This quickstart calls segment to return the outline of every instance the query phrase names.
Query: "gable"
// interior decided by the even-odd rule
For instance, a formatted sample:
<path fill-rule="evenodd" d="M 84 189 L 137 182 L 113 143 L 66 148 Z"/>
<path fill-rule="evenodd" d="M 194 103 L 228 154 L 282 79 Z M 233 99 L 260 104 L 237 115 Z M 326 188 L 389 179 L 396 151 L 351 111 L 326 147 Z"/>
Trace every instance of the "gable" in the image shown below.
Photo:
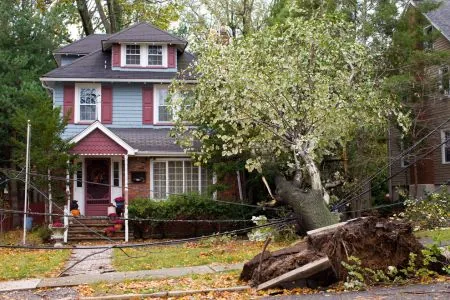
<path fill-rule="evenodd" d="M 123 155 L 127 154 L 127 150 L 114 141 L 103 132 L 97 128 L 90 133 L 85 137 L 78 142 L 69 152 L 72 154 L 85 155 Z"/>

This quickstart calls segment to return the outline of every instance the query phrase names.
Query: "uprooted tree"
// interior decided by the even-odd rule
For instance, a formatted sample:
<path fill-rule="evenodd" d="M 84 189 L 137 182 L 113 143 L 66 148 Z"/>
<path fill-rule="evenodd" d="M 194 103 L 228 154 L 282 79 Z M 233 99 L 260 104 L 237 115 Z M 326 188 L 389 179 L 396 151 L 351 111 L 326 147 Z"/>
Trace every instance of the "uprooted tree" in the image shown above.
<path fill-rule="evenodd" d="M 180 81 L 173 85 L 173 95 L 171 102 L 177 113 L 176 135 L 183 146 L 190 147 L 195 140 L 200 141 L 200 150 L 196 157 L 203 164 L 217 155 L 227 157 L 241 155 L 247 156 L 246 166 L 249 171 L 256 169 L 260 172 L 269 164 L 275 163 L 281 168 L 275 182 L 280 200 L 291 205 L 306 230 L 336 223 L 327 207 L 328 197 L 318 166 L 324 155 L 330 155 L 353 136 L 357 128 L 368 126 L 383 126 L 388 116 L 396 115 L 398 110 L 392 100 L 386 97 L 379 91 L 373 59 L 367 48 L 358 42 L 353 25 L 336 16 L 318 16 L 307 19 L 301 17 L 289 19 L 282 25 L 277 25 L 255 34 L 226 43 L 214 36 L 198 50 L 198 60 L 188 72 L 199 74 L 197 84 L 190 86 Z"/>

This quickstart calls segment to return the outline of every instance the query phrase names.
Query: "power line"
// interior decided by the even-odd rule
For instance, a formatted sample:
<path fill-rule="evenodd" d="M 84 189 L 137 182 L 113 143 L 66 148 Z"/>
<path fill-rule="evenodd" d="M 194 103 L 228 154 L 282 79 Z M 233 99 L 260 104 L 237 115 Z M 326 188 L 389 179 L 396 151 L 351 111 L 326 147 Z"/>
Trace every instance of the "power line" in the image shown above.
<path fill-rule="evenodd" d="M 430 136 L 436 131 L 443 126 L 449 122 L 450 122 L 450 118 L 448 118 L 414 144 L 392 159 L 391 162 L 380 168 L 372 175 L 359 184 L 359 187 L 354 190 L 347 195 L 344 199 L 335 204 L 334 210 L 342 206 L 341 203 L 345 204 L 349 202 L 348 199 L 356 193 L 361 190 L 361 188 L 368 184 L 385 170 L 393 165 L 397 161 L 403 158 L 408 154 L 415 148 L 419 146 L 422 142 Z M 355 197 L 358 197 L 365 194 L 366 192 L 362 193 Z M 393 178 L 395 176 L 391 176 L 389 179 Z M 443 143 L 439 144 L 442 145 Z"/>
<path fill-rule="evenodd" d="M 416 164 L 418 162 L 425 158 L 430 154 L 436 150 L 438 148 L 450 140 L 450 138 L 449 138 L 438 144 L 430 150 L 421 156 L 411 163 L 408 167 L 409 168 Z M 360 197 L 373 189 L 373 187 L 369 187 L 369 188 L 352 198 L 344 202 L 340 203 L 334 207 L 334 210 L 336 210 L 350 202 L 359 198 Z M 389 180 L 393 178 L 404 171 L 403 169 L 396 172 L 392 175 L 382 181 L 375 186 L 376 187 L 380 186 L 380 185 Z"/>
<path fill-rule="evenodd" d="M 285 211 L 287 210 L 284 208 L 278 208 L 265 206 L 255 205 L 237 202 L 228 201 L 212 199 L 208 199 L 208 200 L 220 203 L 249 207 L 256 208 L 264 210 Z M 111 184 L 108 184 L 92 182 L 90 181 L 70 178 L 69 181 L 74 182 L 82 182 L 88 184 L 99 185 L 97 186 L 115 187 Z M 51 176 L 52 179 L 59 181 L 68 182 L 67 178 L 59 176 Z M 34 172 L 30 172 L 29 175 L 44 177 L 48 178 L 48 174 L 42 174 Z M 169 193 L 164 194 L 175 196 L 182 196 L 187 195 L 182 193 Z M 19 172 L 15 170 L 6 168 L 0 168 L 1 171 Z M 133 187 L 128 187 L 128 189 L 139 189 L 139 187 L 135 187 L 131 186 Z M 149 192 L 156 192 L 152 189 L 149 189 Z M 121 186 L 118 187 L 122 188 Z"/>
<path fill-rule="evenodd" d="M 89 246 L 67 247 L 62 247 L 54 248 L 56 247 L 33 246 L 11 245 L 0 245 L 0 248 L 17 249 L 44 250 L 85 249 L 96 249 L 115 248 L 119 249 L 126 248 L 137 248 L 158 246 L 169 245 L 173 245 L 188 242 L 206 239 L 222 235 L 232 235 L 247 232 L 256 229 L 272 226 L 286 224 L 292 222 L 296 220 L 295 218 L 288 218 L 280 221 L 267 223 L 262 225 L 258 225 L 250 227 L 217 233 L 204 236 L 188 238 L 172 240 L 155 242 L 134 244 L 119 244 L 106 246 Z"/>

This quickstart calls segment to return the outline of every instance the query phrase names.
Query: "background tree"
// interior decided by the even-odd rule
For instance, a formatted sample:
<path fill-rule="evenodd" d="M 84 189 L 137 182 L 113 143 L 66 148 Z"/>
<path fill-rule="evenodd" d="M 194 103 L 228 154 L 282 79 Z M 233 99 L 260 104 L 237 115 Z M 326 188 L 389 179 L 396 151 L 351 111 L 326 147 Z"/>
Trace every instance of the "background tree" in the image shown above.
<path fill-rule="evenodd" d="M 227 46 L 220 43 L 208 41 L 201 50 L 198 61 L 191 71 L 202 74 L 190 93 L 185 93 L 182 85 L 175 85 L 174 92 L 186 95 L 172 98 L 174 107 L 181 107 L 176 128 L 186 147 L 193 140 L 200 140 L 202 153 L 197 158 L 202 162 L 206 162 L 219 150 L 224 157 L 248 152 L 250 156 L 246 163 L 247 169 L 262 171 L 267 164 L 280 163 L 279 171 L 284 175 L 276 177 L 277 190 L 281 197 L 292 206 L 307 230 L 335 222 L 325 204 L 328 199 L 318 166 L 323 157 L 350 140 L 354 135 L 357 128 L 375 125 L 385 122 L 387 116 L 395 111 L 395 105 L 379 93 L 372 57 L 366 47 L 356 40 L 354 27 L 340 16 L 332 15 L 318 15 L 308 19 L 302 17 L 290 18 L 283 23 L 234 42 Z M 182 120 L 199 127 L 188 128 Z"/>
<path fill-rule="evenodd" d="M 175 0 L 134 0 L 130 1 L 126 0 L 76 0 L 74 4 L 78 12 L 81 22 L 84 34 L 89 35 L 97 31 L 109 33 L 114 33 L 135 23 L 143 21 L 147 21 L 162 29 L 168 29 L 170 23 L 177 20 L 179 11 L 181 7 L 181 1 Z M 65 0 L 54 0 L 57 1 L 67 1 Z"/>
<path fill-rule="evenodd" d="M 58 116 L 53 111 L 51 99 L 45 95 L 38 78 L 56 66 L 51 53 L 68 37 L 67 29 L 66 8 L 63 4 L 42 9 L 37 3 L 30 1 L 17 1 L 9 2 L 1 1 L 0 6 L 0 25 L 2 29 L 0 33 L 0 160 L 0 166 L 15 169 L 18 163 L 19 168 L 23 166 L 17 155 L 23 157 L 24 153 L 17 152 L 16 144 L 12 143 L 11 137 L 17 139 L 23 136 L 19 133 L 26 128 L 26 122 L 22 124 L 14 123 L 18 115 L 24 112 L 30 112 L 38 108 L 41 109 L 40 118 L 45 118 L 40 124 L 55 124 Z M 19 205 L 18 190 L 17 181 L 9 181 L 9 194 L 12 208 L 17 209 Z M 40 132 L 37 126 L 35 137 L 41 136 L 44 141 L 44 131 Z M 43 147 L 41 151 L 48 149 L 42 144 L 32 148 Z M 15 217 L 14 226 L 18 223 L 19 219 Z M 46 156 L 45 152 L 40 153 Z"/>

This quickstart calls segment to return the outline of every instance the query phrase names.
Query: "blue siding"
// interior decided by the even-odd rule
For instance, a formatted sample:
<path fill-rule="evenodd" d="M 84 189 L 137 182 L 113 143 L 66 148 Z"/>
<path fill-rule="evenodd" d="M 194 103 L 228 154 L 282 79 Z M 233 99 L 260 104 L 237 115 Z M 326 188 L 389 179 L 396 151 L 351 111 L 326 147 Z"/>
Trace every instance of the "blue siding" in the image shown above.
<path fill-rule="evenodd" d="M 115 83 L 113 86 L 113 123 L 105 126 L 112 128 L 149 128 L 158 127 L 156 128 L 171 127 L 169 126 L 164 126 L 142 125 L 142 84 L 136 83 Z M 70 139 L 79 133 L 87 127 L 87 125 L 69 124 L 62 136 L 65 138 Z M 59 83 L 54 86 L 54 105 L 62 108 L 63 104 L 64 84 Z"/>
<path fill-rule="evenodd" d="M 113 127 L 142 127 L 142 84 L 115 84 L 113 87 Z"/>

